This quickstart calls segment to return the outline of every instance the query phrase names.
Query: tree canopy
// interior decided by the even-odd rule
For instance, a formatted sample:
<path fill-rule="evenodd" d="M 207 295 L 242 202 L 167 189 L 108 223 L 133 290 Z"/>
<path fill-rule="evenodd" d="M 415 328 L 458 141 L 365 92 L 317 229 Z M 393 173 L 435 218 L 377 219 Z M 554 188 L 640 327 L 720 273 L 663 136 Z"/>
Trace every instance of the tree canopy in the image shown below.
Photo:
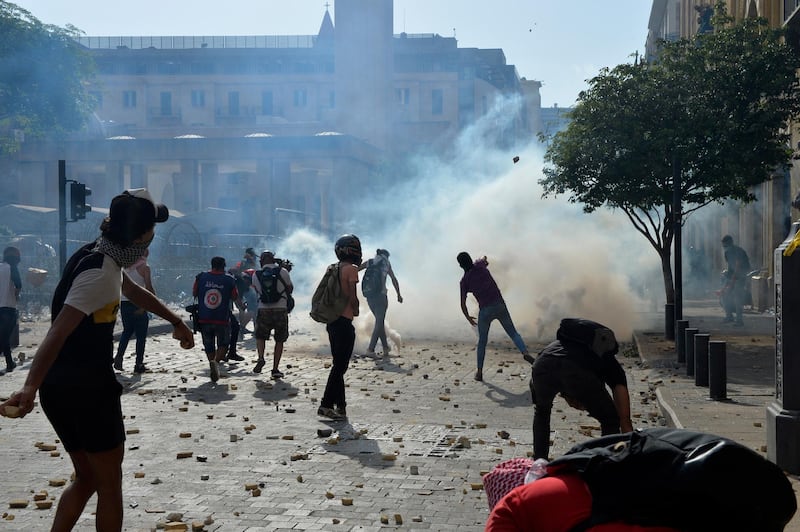
<path fill-rule="evenodd" d="M 91 58 L 74 39 L 82 33 L 71 25 L 64 28 L 42 23 L 27 11 L 12 3 L 0 0 L 0 155 L 15 150 L 17 145 L 12 131 L 20 129 L 26 136 L 37 138 L 46 135 L 58 136 L 66 132 L 80 129 L 85 123 L 93 108 L 93 98 L 86 92 L 85 82 L 94 74 L 94 66 Z"/>
<path fill-rule="evenodd" d="M 751 187 L 767 180 L 791 161 L 789 121 L 800 113 L 800 86 L 797 75 L 800 59 L 783 38 L 783 30 L 769 27 L 763 18 L 749 18 L 735 24 L 722 2 L 717 2 L 712 20 L 713 30 L 688 39 L 662 43 L 659 57 L 651 63 L 639 62 L 602 70 L 579 96 L 568 127 L 554 136 L 545 155 L 544 179 L 540 180 L 545 196 L 567 194 L 570 202 L 583 204 L 585 213 L 605 206 L 624 211 L 638 232 L 644 235 L 661 256 L 667 301 L 674 302 L 669 250 L 673 240 L 673 175 L 679 175 L 684 215 L 711 203 L 730 199 L 748 202 L 755 200 Z"/>

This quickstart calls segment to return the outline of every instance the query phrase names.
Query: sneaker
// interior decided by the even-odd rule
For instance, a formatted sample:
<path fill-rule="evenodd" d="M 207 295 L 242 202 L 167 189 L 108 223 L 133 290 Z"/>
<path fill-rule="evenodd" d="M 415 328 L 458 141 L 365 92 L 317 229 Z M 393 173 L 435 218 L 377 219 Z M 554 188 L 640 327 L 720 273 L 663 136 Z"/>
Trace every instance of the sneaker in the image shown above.
<path fill-rule="evenodd" d="M 276 380 L 284 377 L 284 375 L 281 371 L 277 369 L 273 369 L 271 373 L 271 377 Z"/>
<path fill-rule="evenodd" d="M 479 382 L 483 381 L 482 369 L 478 369 L 475 374 L 474 376 L 474 380 Z"/>
<path fill-rule="evenodd" d="M 210 370 L 210 377 L 212 382 L 216 383 L 219 379 L 219 370 L 217 362 L 213 360 L 209 360 Z"/>
<path fill-rule="evenodd" d="M 134 368 L 134 373 L 139 374 L 145 373 L 147 370 L 146 366 L 143 364 L 136 364 Z"/>
<path fill-rule="evenodd" d="M 123 367 L 122 360 L 120 359 L 116 359 L 115 357 L 113 364 L 113 368 L 118 371 L 123 371 Z"/>
<path fill-rule="evenodd" d="M 259 359 L 253 370 L 254 373 L 261 373 L 262 370 L 265 364 L 265 359 Z"/>
<path fill-rule="evenodd" d="M 317 414 L 320 416 L 329 418 L 335 420 L 342 420 L 343 418 L 339 413 L 332 408 L 320 406 L 318 409 Z"/>
<path fill-rule="evenodd" d="M 7 373 L 11 372 L 16 368 L 17 364 L 13 360 L 7 361 L 6 369 L 5 372 Z"/>
<path fill-rule="evenodd" d="M 244 357 L 234 353 L 234 354 L 229 355 L 227 358 L 227 360 L 232 361 L 243 361 L 245 360 Z"/>

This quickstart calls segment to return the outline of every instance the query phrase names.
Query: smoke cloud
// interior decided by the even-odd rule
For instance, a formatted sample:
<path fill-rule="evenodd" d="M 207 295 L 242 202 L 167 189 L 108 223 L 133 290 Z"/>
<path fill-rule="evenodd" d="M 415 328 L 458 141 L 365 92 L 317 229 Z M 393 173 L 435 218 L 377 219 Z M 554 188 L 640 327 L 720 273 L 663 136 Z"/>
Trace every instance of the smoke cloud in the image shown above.
<path fill-rule="evenodd" d="M 528 342 L 552 340 L 560 320 L 566 316 L 590 318 L 610 326 L 622 341 L 629 339 L 646 302 L 642 299 L 642 286 L 662 287 L 657 254 L 622 214 L 603 209 L 590 215 L 583 213 L 580 205 L 569 204 L 564 197 L 544 200 L 538 181 L 542 177 L 543 149 L 532 140 L 526 149 L 512 151 L 494 148 L 496 135 L 517 112 L 518 101 L 500 101 L 488 115 L 463 132 L 450 158 L 419 157 L 413 161 L 414 174 L 363 204 L 363 211 L 354 213 L 351 231 L 361 237 L 365 260 L 374 255 L 376 248 L 388 248 L 405 302 L 398 304 L 391 283 L 387 282 L 390 303 L 386 322 L 406 338 L 468 338 L 472 333 L 459 308 L 459 281 L 463 272 L 455 260 L 459 251 L 467 251 L 475 259 L 486 254 L 490 269 L 501 290 L 517 328 Z M 326 265 L 334 260 L 333 243 L 304 230 L 293 233 L 282 244 L 286 254 L 301 254 L 309 266 L 295 276 L 296 293 L 309 299 Z M 499 324 L 492 326 L 490 339 L 506 337 Z M 477 304 L 471 294 L 467 297 L 471 315 L 477 316 Z M 373 223 L 378 212 L 382 212 L 385 223 Z M 362 314 L 369 310 L 362 300 Z"/>

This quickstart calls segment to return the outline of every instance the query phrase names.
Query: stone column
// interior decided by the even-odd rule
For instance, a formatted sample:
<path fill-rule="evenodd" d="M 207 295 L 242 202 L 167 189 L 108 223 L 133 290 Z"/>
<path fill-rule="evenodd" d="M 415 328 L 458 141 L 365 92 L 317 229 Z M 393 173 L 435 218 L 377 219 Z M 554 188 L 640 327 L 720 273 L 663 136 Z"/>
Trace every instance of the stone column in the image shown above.
<path fill-rule="evenodd" d="M 794 222 L 788 238 L 774 251 L 774 269 L 776 324 L 775 399 L 767 408 L 767 457 L 787 472 L 793 474 L 800 474 L 800 387 L 796 385 L 800 378 L 800 327 L 796 324 L 800 323 L 800 249 L 796 249 L 791 255 L 785 257 L 784 252 L 793 240 L 800 227 L 800 222 Z"/>

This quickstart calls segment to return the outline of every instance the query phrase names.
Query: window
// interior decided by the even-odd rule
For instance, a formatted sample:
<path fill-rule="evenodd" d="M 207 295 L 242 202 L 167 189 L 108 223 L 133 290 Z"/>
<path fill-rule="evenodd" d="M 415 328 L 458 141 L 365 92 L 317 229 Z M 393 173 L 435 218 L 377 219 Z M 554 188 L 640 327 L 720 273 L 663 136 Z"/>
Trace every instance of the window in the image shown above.
<path fill-rule="evenodd" d="M 240 116 L 240 95 L 238 91 L 233 91 L 228 93 L 228 103 L 229 115 L 234 116 Z"/>
<path fill-rule="evenodd" d="M 400 105 L 404 106 L 409 105 L 410 97 L 410 88 L 399 88 L 395 90 L 396 96 L 396 102 Z"/>
<path fill-rule="evenodd" d="M 264 115 L 273 116 L 273 93 L 270 89 L 262 92 L 261 98 L 262 114 Z"/>
<path fill-rule="evenodd" d="M 171 92 L 160 92 L 160 110 L 162 116 L 172 116 Z"/>
<path fill-rule="evenodd" d="M 431 103 L 431 113 L 434 115 L 443 115 L 443 89 L 433 89 L 431 95 L 432 98 Z"/>
<path fill-rule="evenodd" d="M 306 89 L 299 89 L 294 91 L 293 96 L 294 107 L 305 107 L 307 104 L 307 93 Z"/>
<path fill-rule="evenodd" d="M 203 90 L 193 89 L 191 92 L 191 103 L 192 107 L 199 108 L 205 107 L 205 94 Z"/>
<path fill-rule="evenodd" d="M 179 72 L 179 65 L 174 62 L 162 62 L 157 65 L 157 74 L 167 75 L 178 74 Z"/>
<path fill-rule="evenodd" d="M 136 99 L 136 92 L 134 91 L 127 90 L 123 92 L 123 107 L 128 108 L 135 108 L 137 104 Z"/>

